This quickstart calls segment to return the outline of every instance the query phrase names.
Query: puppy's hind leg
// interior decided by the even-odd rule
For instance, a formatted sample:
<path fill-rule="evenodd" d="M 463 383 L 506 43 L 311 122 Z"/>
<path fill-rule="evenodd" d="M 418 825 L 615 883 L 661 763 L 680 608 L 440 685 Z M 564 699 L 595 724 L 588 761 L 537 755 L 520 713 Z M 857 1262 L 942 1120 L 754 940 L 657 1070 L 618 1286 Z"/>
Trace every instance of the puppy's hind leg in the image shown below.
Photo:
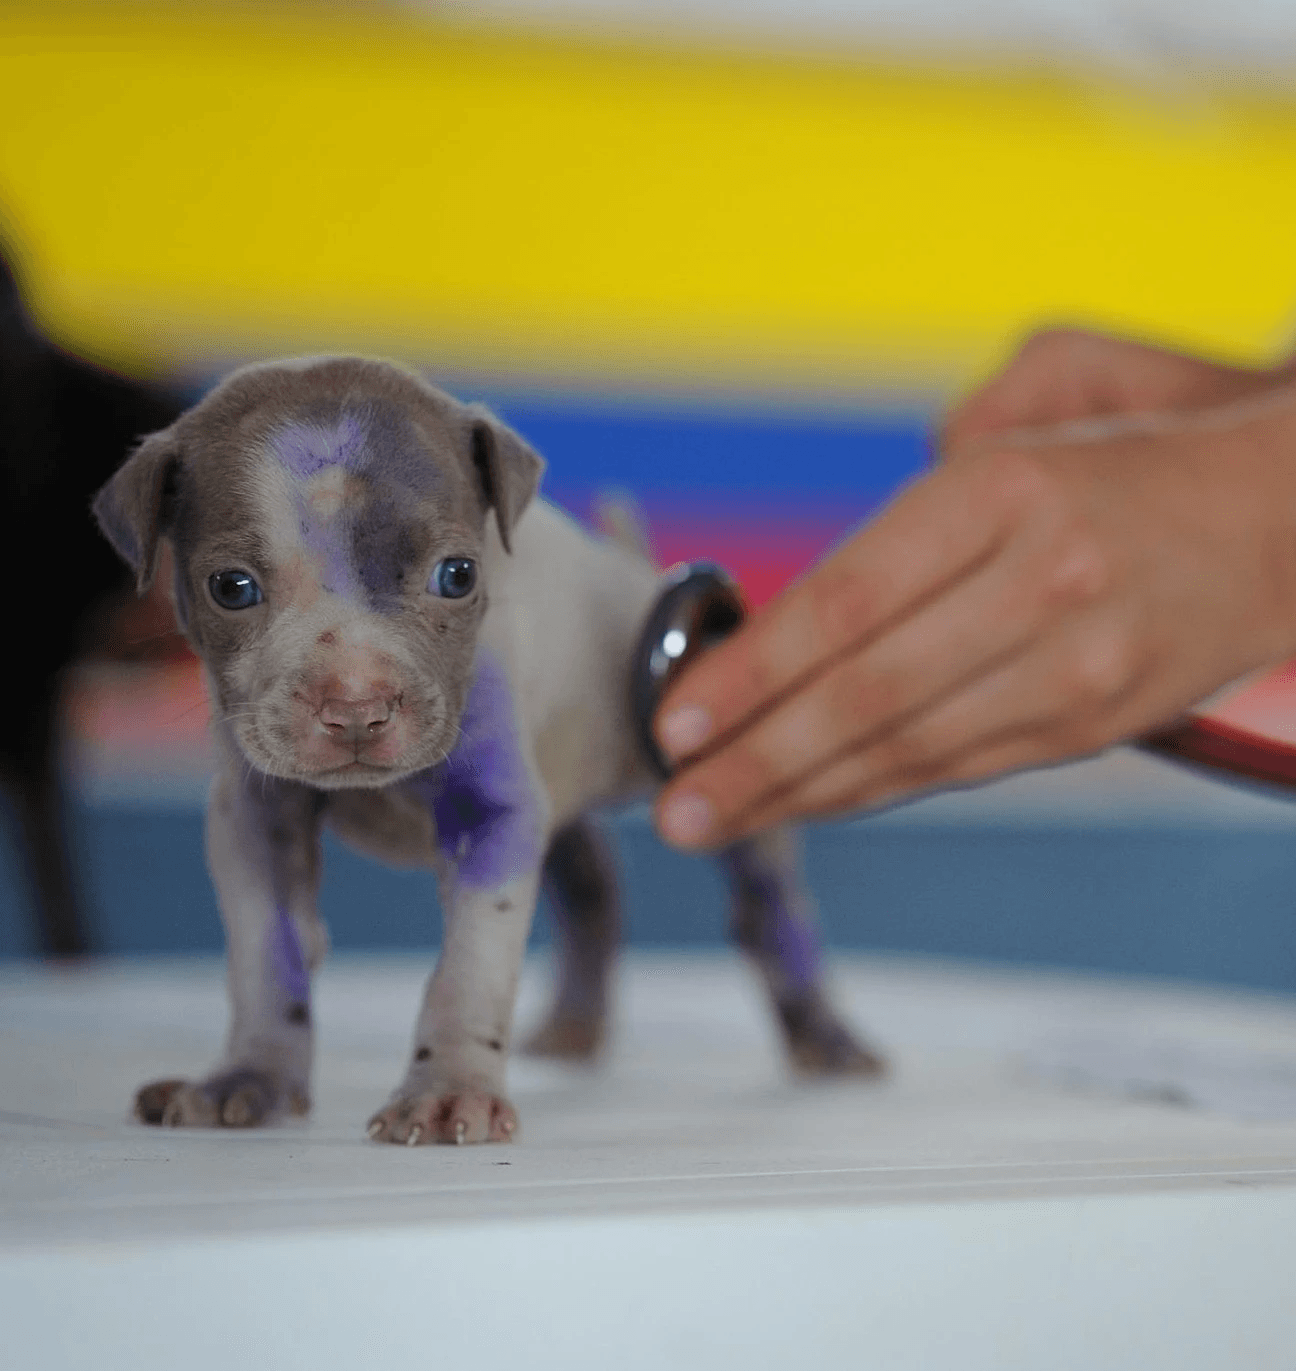
<path fill-rule="evenodd" d="M 884 1060 L 858 1041 L 829 1002 L 823 984 L 820 947 L 809 897 L 801 881 L 798 845 L 791 831 L 777 828 L 735 844 L 719 854 L 731 886 L 733 939 L 753 961 L 765 984 L 790 1058 L 797 1071 L 809 1075 L 880 1075 L 885 1069 Z"/>
<path fill-rule="evenodd" d="M 580 817 L 555 834 L 545 859 L 543 881 L 555 917 L 559 947 L 559 973 L 555 1000 L 544 1022 L 528 1041 L 524 1050 L 533 1055 L 570 1060 L 587 1060 L 595 1056 L 604 1042 L 607 1025 L 610 975 L 620 936 L 621 919 L 616 868 L 607 840 L 593 821 Z"/>

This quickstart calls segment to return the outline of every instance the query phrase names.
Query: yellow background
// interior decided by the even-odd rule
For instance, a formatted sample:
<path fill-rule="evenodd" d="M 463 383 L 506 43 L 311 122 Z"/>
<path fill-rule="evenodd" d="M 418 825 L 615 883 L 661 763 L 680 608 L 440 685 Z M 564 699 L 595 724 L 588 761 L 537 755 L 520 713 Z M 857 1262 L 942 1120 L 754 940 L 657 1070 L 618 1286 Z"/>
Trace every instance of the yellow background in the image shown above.
<path fill-rule="evenodd" d="M 1286 345 L 1296 303 L 1296 98 L 1240 88 L 1147 90 L 1055 71 L 950 72 L 840 60 L 467 29 L 410 17 L 15 5 L 0 13 L 0 207 L 20 248 L 38 317 L 62 339 L 127 367 L 167 358 L 318 347 L 395 347 L 433 362 L 562 377 L 834 387 L 966 381 L 1034 323 L 1067 320 L 1116 327 L 1239 358 L 1265 358 Z"/>

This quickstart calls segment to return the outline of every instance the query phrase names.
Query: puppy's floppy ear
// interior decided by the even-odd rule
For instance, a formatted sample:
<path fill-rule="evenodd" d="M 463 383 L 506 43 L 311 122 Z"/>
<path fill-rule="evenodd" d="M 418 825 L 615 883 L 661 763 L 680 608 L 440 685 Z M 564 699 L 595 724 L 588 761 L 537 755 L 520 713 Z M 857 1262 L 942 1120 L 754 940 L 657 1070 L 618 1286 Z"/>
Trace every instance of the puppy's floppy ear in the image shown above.
<path fill-rule="evenodd" d="M 171 520 L 181 454 L 173 427 L 148 436 L 94 498 L 92 509 L 100 527 L 110 543 L 135 572 L 138 594 L 144 594 L 153 582 L 157 564 L 159 535 L 166 532 Z"/>
<path fill-rule="evenodd" d="M 482 406 L 471 404 L 468 408 L 472 464 L 488 505 L 494 508 L 502 544 L 506 552 L 511 552 L 511 533 L 521 515 L 536 493 L 545 465 L 544 461 L 515 433 Z"/>

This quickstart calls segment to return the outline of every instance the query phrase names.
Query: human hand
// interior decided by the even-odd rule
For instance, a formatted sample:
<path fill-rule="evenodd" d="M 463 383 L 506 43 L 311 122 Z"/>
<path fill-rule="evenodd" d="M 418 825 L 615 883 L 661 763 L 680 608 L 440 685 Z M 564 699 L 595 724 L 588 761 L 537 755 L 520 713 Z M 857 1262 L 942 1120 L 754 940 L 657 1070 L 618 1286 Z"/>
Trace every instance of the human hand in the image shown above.
<path fill-rule="evenodd" d="M 1118 397 L 1149 411 L 1202 394 L 1184 381 L 1200 364 L 1168 365 L 1134 345 L 1117 344 L 1085 374 L 1112 382 L 1049 398 L 1047 380 L 1003 386 L 987 401 L 977 396 L 952 417 L 953 456 L 677 682 L 658 714 L 658 736 L 667 754 L 687 763 L 658 800 L 658 823 L 665 837 L 684 846 L 714 846 L 784 819 L 837 813 L 1087 753 L 1164 724 L 1230 679 L 1296 652 L 1296 456 L 1296 394 L 1257 373 L 1198 374 L 1218 406 L 1195 413 L 1117 418 L 1089 432 L 1067 426 L 996 434 L 995 423 L 1053 423 L 1111 413 Z"/>
<path fill-rule="evenodd" d="M 959 404 L 945 420 L 940 444 L 943 455 L 958 452 L 991 435 L 1012 429 L 1039 428 L 1066 422 L 1162 411 L 1190 412 L 1205 409 L 1263 393 L 1296 378 L 1296 366 L 1289 362 L 1275 368 L 1254 369 L 1225 366 L 1168 350 L 1082 330 L 1047 330 L 1032 335 L 998 374 Z"/>

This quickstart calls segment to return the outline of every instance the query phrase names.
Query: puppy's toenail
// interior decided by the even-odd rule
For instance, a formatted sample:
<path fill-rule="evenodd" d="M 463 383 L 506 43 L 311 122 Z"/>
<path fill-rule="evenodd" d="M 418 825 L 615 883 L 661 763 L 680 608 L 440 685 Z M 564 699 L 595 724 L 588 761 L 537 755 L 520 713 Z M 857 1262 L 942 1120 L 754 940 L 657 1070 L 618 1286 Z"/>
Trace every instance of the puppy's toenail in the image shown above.
<path fill-rule="evenodd" d="M 424 1131 L 422 1125 L 415 1124 L 411 1129 L 407 1139 L 406 1145 L 412 1147 L 418 1144 L 423 1135 Z"/>
<path fill-rule="evenodd" d="M 455 1138 L 456 1144 L 460 1145 L 464 1144 L 467 1124 L 462 1120 L 458 1120 L 455 1126 Z"/>
<path fill-rule="evenodd" d="M 380 1135 L 384 1129 L 384 1123 L 380 1120 L 374 1120 L 369 1125 L 367 1131 L 367 1135 L 370 1139 L 374 1139 Z"/>

